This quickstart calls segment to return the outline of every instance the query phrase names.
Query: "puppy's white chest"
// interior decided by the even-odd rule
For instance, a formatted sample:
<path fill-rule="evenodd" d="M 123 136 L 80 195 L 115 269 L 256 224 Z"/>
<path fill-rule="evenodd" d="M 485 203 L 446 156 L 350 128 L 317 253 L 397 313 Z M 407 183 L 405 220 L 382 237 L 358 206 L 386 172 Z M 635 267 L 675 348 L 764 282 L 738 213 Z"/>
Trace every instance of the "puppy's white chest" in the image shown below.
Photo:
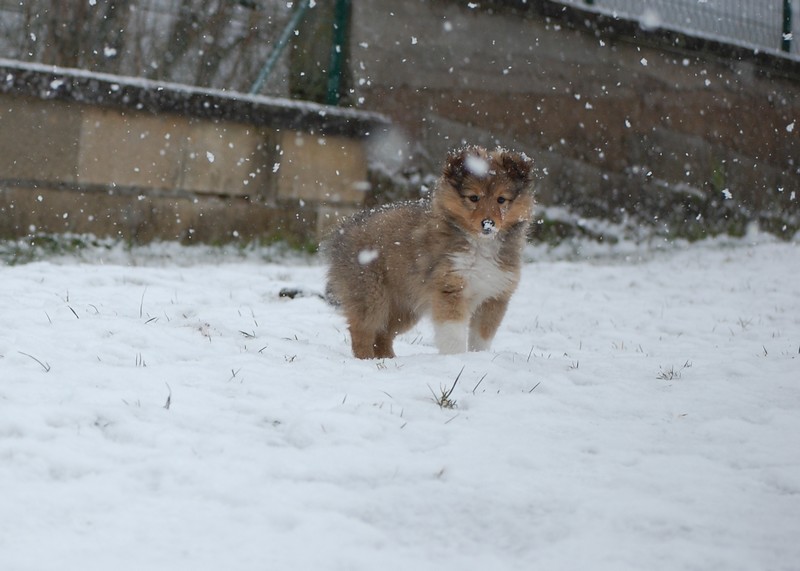
<path fill-rule="evenodd" d="M 513 272 L 502 269 L 497 260 L 498 244 L 493 241 L 479 241 L 470 252 L 454 254 L 451 258 L 454 270 L 458 272 L 465 281 L 465 294 L 473 310 L 484 301 L 497 296 L 512 289 L 515 282 L 515 276 Z"/>

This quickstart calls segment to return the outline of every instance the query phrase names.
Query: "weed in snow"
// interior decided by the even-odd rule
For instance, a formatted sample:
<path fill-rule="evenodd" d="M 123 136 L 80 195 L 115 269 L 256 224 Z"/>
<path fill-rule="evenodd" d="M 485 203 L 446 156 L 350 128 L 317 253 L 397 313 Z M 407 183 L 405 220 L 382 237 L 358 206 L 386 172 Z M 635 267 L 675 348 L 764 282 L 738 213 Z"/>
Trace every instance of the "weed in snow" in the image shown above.
<path fill-rule="evenodd" d="M 671 366 L 666 369 L 660 368 L 657 377 L 660 380 L 668 380 L 666 381 L 681 379 L 683 370 L 689 368 L 693 365 L 687 360 L 681 367 L 677 368 Z"/>
<path fill-rule="evenodd" d="M 433 395 L 433 399 L 440 408 L 447 409 L 451 409 L 456 408 L 457 404 L 455 400 L 451 398 L 451 396 L 460 377 L 464 370 L 464 366 L 457 375 L 452 385 L 448 390 L 446 387 L 440 387 L 440 393 L 438 396 L 429 385 L 428 387 Z"/>

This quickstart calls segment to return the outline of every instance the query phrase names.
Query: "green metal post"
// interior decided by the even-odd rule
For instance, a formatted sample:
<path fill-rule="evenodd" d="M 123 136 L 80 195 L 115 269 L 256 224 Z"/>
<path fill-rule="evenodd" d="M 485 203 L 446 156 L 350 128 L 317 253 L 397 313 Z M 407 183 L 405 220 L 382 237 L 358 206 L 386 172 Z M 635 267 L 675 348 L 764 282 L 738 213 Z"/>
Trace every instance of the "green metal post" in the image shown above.
<path fill-rule="evenodd" d="M 783 19 L 782 34 L 781 49 L 786 52 L 791 52 L 792 30 L 792 4 L 791 0 L 783 0 Z"/>
<path fill-rule="evenodd" d="M 251 94 L 257 94 L 262 88 L 269 76 L 274 66 L 291 38 L 291 34 L 295 31 L 310 4 L 310 0 L 300 0 L 298 5 L 288 24 L 287 24 L 254 83 L 249 92 Z"/>
<path fill-rule="evenodd" d="M 347 28 L 350 6 L 350 0 L 336 0 L 334 19 L 333 39 L 331 51 L 328 79 L 326 103 L 330 105 L 338 105 L 340 97 L 340 89 L 344 55 L 345 43 L 347 40 Z"/>

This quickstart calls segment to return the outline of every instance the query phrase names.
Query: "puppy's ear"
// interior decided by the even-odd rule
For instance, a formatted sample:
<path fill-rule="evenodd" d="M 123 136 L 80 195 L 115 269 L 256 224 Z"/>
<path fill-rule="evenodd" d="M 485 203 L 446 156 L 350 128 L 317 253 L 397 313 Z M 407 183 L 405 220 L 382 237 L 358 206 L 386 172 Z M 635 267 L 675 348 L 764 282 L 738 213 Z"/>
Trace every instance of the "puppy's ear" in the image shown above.
<path fill-rule="evenodd" d="M 460 189 L 467 175 L 466 164 L 466 152 L 463 150 L 459 151 L 454 151 L 448 154 L 442 174 L 444 180 L 456 189 Z"/>
<path fill-rule="evenodd" d="M 533 178 L 533 161 L 525 155 L 519 153 L 506 151 L 502 153 L 501 161 L 502 167 L 510 179 L 514 181 L 520 182 L 526 185 L 532 182 Z"/>

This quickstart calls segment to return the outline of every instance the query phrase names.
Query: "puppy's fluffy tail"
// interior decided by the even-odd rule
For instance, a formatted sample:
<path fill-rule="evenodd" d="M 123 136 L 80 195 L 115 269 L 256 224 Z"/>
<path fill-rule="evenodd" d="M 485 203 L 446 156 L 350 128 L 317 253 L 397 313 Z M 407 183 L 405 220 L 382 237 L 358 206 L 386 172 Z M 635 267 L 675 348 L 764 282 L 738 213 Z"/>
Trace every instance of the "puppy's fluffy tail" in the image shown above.
<path fill-rule="evenodd" d="M 319 245 L 318 251 L 322 258 L 327 264 L 331 264 L 336 241 L 341 239 L 340 222 L 340 226 L 335 229 L 324 238 Z M 341 307 L 341 300 L 334 292 L 329 278 L 326 283 L 323 299 L 330 305 L 336 308 Z"/>
<path fill-rule="evenodd" d="M 325 301 L 330 305 L 336 308 L 341 307 L 341 301 L 335 293 L 334 293 L 330 282 L 327 282 L 324 297 Z"/>

